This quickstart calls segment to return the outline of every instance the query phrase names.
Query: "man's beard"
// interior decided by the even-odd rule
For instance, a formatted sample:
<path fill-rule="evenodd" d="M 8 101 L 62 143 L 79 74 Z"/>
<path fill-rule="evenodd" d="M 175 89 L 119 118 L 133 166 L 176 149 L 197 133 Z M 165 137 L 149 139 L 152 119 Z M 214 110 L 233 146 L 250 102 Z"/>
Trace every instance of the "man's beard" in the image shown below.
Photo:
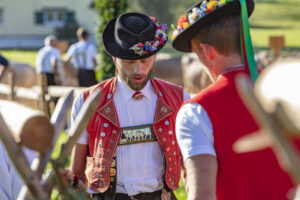
<path fill-rule="evenodd" d="M 122 70 L 118 71 L 118 75 L 119 74 L 121 79 L 124 81 L 127 86 L 133 90 L 137 91 L 143 89 L 147 83 L 150 78 L 153 71 L 153 69 L 151 69 L 149 73 L 145 75 L 146 74 L 137 74 L 135 73 L 130 75 L 126 75 Z M 136 78 L 134 77 L 143 77 L 143 82 L 139 83 L 135 83 L 132 79 L 132 78 Z"/>

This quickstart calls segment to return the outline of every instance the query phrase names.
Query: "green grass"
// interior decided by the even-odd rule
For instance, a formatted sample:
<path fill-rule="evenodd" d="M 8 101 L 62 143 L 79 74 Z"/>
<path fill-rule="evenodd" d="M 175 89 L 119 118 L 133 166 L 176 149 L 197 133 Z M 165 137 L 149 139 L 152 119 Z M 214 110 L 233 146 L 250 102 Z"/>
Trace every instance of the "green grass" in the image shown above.
<path fill-rule="evenodd" d="M 0 53 L 9 60 L 12 61 L 22 62 L 30 64 L 31 66 L 35 66 L 35 61 L 37 53 L 37 51 L 35 50 L 20 50 L 15 49 L 11 50 L 1 50 Z"/>
<path fill-rule="evenodd" d="M 252 41 L 255 48 L 265 48 L 269 46 L 269 36 L 279 36 L 281 35 L 285 37 L 285 46 L 288 48 L 300 49 L 300 42 L 299 38 L 300 34 L 300 0 L 255 0 L 256 6 L 253 14 L 250 18 L 251 30 Z"/>

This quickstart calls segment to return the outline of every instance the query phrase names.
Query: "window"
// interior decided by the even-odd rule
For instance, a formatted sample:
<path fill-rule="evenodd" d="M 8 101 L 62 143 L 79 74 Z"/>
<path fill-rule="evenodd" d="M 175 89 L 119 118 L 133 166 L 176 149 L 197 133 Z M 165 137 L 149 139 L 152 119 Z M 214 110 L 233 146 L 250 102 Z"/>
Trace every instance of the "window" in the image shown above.
<path fill-rule="evenodd" d="M 43 13 L 44 21 L 44 25 L 49 26 L 53 26 L 60 27 L 64 25 L 65 23 L 66 16 L 66 12 L 63 10 L 45 10 Z"/>
<path fill-rule="evenodd" d="M 67 23 L 72 23 L 75 21 L 75 17 L 74 12 L 69 11 L 62 9 L 46 9 L 35 13 L 35 23 L 38 24 L 47 26 L 60 27 L 64 26 Z"/>

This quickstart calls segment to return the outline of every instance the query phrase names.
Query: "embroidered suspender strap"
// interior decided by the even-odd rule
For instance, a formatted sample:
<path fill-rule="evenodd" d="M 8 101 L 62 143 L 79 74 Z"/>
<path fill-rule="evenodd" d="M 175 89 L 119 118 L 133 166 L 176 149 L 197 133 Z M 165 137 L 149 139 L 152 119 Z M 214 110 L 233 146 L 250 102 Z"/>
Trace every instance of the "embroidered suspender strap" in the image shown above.
<path fill-rule="evenodd" d="M 241 41 L 242 45 L 243 55 L 245 62 L 249 68 L 249 71 L 253 82 L 254 84 L 258 76 L 258 71 L 256 65 L 256 63 L 254 57 L 254 53 L 252 44 L 251 39 L 249 28 L 248 13 L 247 9 L 246 0 L 239 0 L 241 5 L 241 23 L 242 27 L 241 36 L 242 34 Z"/>
<path fill-rule="evenodd" d="M 102 200 L 113 200 L 115 199 L 116 191 L 117 180 L 116 171 L 117 170 L 116 167 L 116 156 L 114 156 L 110 170 L 110 186 L 107 191 L 103 194 Z"/>

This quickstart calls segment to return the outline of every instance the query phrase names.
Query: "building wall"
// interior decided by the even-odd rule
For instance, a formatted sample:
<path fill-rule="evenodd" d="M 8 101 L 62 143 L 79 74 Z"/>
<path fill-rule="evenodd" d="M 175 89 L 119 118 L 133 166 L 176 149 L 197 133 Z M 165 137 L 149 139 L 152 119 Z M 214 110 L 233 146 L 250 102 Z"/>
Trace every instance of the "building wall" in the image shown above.
<path fill-rule="evenodd" d="M 80 26 L 82 26 L 90 32 L 92 41 L 96 43 L 95 39 L 97 24 L 97 18 L 96 14 L 89 6 L 91 1 L 87 0 L 18 0 L 0 0 L 0 9 L 2 9 L 2 24 L 0 24 L 0 48 L 4 43 L 12 45 L 10 46 L 16 46 L 16 43 L 27 46 L 31 44 L 35 47 L 43 45 L 43 38 L 47 35 L 54 33 L 55 27 L 51 26 L 47 26 L 40 24 L 36 24 L 36 13 L 46 9 L 63 9 L 69 11 L 74 12 L 75 18 Z M 13 45 L 14 40 L 18 41 Z"/>

